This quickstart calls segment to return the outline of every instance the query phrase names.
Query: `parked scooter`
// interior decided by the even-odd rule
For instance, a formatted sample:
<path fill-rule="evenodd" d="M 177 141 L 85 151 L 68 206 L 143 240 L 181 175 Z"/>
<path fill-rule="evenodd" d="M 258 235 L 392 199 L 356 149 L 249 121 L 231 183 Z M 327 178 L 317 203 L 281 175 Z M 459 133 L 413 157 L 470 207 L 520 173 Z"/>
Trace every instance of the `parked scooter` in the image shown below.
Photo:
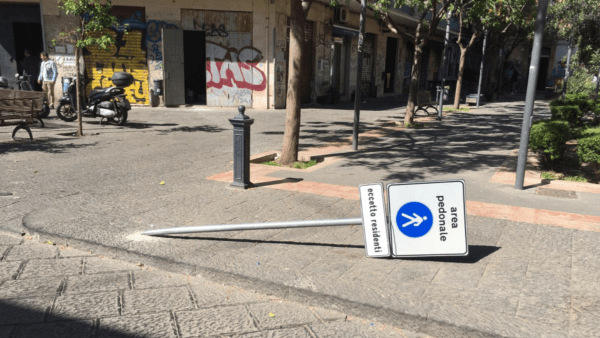
<path fill-rule="evenodd" d="M 33 91 L 33 88 L 31 86 L 30 81 L 31 75 L 23 74 L 25 75 L 19 75 L 18 73 L 14 75 L 17 80 L 17 87 L 19 90 L 28 91 Z M 44 98 L 42 109 L 38 114 L 39 119 L 40 118 L 44 118 L 48 117 L 50 113 L 50 109 L 46 98 Z"/>
<path fill-rule="evenodd" d="M 109 122 L 119 125 L 124 125 L 128 116 L 128 112 L 131 108 L 130 102 L 126 99 L 124 87 L 130 86 L 135 81 L 131 74 L 124 72 L 115 72 L 111 79 L 115 87 L 104 88 L 92 90 L 84 103 L 83 117 L 101 117 L 100 124 L 104 118 Z M 77 101 L 76 89 L 77 81 L 76 77 L 69 85 L 65 96 L 60 99 L 56 111 L 59 118 L 65 121 L 70 122 L 77 119 L 77 111 L 76 113 Z"/>

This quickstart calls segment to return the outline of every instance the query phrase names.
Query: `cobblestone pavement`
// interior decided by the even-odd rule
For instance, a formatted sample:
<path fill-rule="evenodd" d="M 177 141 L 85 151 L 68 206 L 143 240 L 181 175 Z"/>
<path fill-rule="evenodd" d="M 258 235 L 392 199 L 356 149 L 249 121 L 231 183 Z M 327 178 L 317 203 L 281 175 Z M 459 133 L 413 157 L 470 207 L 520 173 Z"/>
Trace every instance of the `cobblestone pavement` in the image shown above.
<path fill-rule="evenodd" d="M 365 319 L 354 317 L 332 310 L 309 306 L 238 288 L 214 283 L 204 279 L 171 273 L 138 264 L 129 263 L 50 243 L 42 243 L 28 236 L 24 237 L 8 234 L 0 234 L 0 338 L 85 337 L 154 337 L 159 338 L 196 337 L 375 337 L 424 338 L 428 336 L 385 325 Z"/>
<path fill-rule="evenodd" d="M 10 193 L 0 197 L 0 230 L 35 233 L 45 240 L 122 260 L 191 275 L 309 305 L 323 307 L 434 336 L 570 337 L 597 337 L 597 324 L 600 320 L 600 249 L 600 231 L 583 231 L 574 223 L 569 228 L 490 215 L 468 216 L 469 256 L 465 258 L 391 259 L 366 259 L 361 227 L 348 227 L 251 231 L 155 238 L 138 235 L 144 230 L 175 226 L 359 217 L 358 200 L 328 195 L 329 190 L 316 187 L 314 193 L 272 189 L 264 185 L 244 191 L 230 189 L 227 183 L 205 178 L 231 170 L 232 148 L 231 128 L 227 119 L 236 115 L 234 110 L 158 109 L 133 109 L 126 127 L 100 127 L 96 121 L 84 123 L 85 138 L 73 138 L 74 125 L 48 118 L 48 130 L 34 130 L 35 143 L 10 142 L 10 128 L 0 128 L 0 193 Z M 311 172 L 278 171 L 269 176 L 279 185 L 311 182 L 344 186 L 355 195 L 359 184 L 378 182 L 405 182 L 413 180 L 466 179 L 468 200 L 508 206 L 515 214 L 523 206 L 541 215 L 547 210 L 600 217 L 598 193 L 576 193 L 577 200 L 536 195 L 536 187 L 517 192 L 512 186 L 489 181 L 517 145 L 522 104 L 517 102 L 449 116 L 425 129 L 399 130 L 361 145 L 360 152 L 340 151 L 340 161 Z M 352 110 L 305 109 L 302 116 L 301 149 L 322 148 L 347 140 L 351 132 Z M 251 110 L 246 113 L 256 120 L 252 128 L 252 154 L 279 149 L 283 132 L 284 112 Z M 376 109 L 361 112 L 363 133 L 380 129 L 383 122 L 397 119 L 397 110 Z M 57 259 L 54 269 L 79 269 L 67 259 Z M 536 114 L 545 112 L 544 104 L 536 105 Z M 24 277 L 36 263 L 25 265 Z"/>

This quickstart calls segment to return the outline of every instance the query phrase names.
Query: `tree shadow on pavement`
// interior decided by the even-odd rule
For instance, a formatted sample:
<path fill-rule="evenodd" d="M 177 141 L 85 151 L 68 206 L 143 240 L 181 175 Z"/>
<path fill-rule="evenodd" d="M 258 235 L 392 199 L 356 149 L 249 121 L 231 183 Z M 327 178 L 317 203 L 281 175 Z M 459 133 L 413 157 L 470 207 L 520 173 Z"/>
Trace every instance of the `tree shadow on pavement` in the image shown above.
<path fill-rule="evenodd" d="M 173 123 L 157 124 L 142 122 L 126 122 L 124 125 L 120 126 L 113 124 L 108 124 L 109 126 L 118 127 L 124 129 L 147 129 L 157 127 L 163 127 L 176 126 L 179 124 Z M 100 120 L 95 121 L 85 121 L 84 124 L 99 126 L 100 124 Z M 102 120 L 102 126 L 107 126 L 106 120 Z"/>
<path fill-rule="evenodd" d="M 26 152 L 26 151 L 43 152 L 53 154 L 66 153 L 72 150 L 77 149 L 95 146 L 99 142 L 95 142 L 91 144 L 80 144 L 66 143 L 64 142 L 74 138 L 47 138 L 35 139 L 35 137 L 33 142 L 23 141 L 12 141 L 4 143 L 0 143 L 0 155 L 9 153 Z"/>
<path fill-rule="evenodd" d="M 202 126 L 198 126 L 190 127 L 186 126 L 173 128 L 166 130 L 159 130 L 160 133 L 165 134 L 163 133 L 182 132 L 201 132 L 216 133 L 225 131 L 228 129 L 221 128 L 216 126 L 208 125 L 204 125 Z"/>
<path fill-rule="evenodd" d="M 487 170 L 496 168 L 502 164 L 509 152 L 517 148 L 520 135 L 522 120 L 522 113 L 486 114 L 461 113 L 456 112 L 442 122 L 427 122 L 428 126 L 422 129 L 402 129 L 391 132 L 385 136 L 369 139 L 359 144 L 359 151 L 349 151 L 326 155 L 345 158 L 341 168 L 365 168 L 372 171 L 383 171 L 388 173 L 384 180 L 405 181 L 424 179 L 432 175 L 451 174 L 462 172 Z M 351 123 L 334 122 L 330 123 L 306 124 L 301 135 L 301 149 L 310 148 L 320 144 L 345 140 L 352 134 Z M 378 130 L 382 126 L 372 123 L 363 123 L 361 127 L 361 134 L 371 130 Z"/>
<path fill-rule="evenodd" d="M 41 338 L 75 337 L 88 338 L 97 337 L 130 338 L 140 337 L 138 333 L 132 333 L 123 331 L 103 325 L 104 318 L 99 320 L 93 318 L 85 319 L 75 318 L 49 313 L 51 308 L 53 311 L 52 302 L 55 295 L 49 295 L 45 297 L 35 298 L 16 298 L 4 300 L 0 300 L 0 335 L 3 337 L 26 338 L 34 337 Z M 120 319 L 119 314 L 115 313 L 110 319 Z M 168 317 L 168 311 L 164 313 Z M 115 303 L 117 302 L 116 296 Z"/>

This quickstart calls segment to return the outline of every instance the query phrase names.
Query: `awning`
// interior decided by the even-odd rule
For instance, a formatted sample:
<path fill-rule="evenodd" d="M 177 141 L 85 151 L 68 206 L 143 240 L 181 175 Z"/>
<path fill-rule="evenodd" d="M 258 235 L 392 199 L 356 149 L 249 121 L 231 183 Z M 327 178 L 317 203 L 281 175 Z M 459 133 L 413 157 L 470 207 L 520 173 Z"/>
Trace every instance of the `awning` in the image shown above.
<path fill-rule="evenodd" d="M 348 36 L 355 37 L 359 36 L 359 31 L 360 30 L 349 27 L 342 26 L 340 25 L 334 24 L 333 27 L 333 35 L 334 37 L 338 36 Z"/>

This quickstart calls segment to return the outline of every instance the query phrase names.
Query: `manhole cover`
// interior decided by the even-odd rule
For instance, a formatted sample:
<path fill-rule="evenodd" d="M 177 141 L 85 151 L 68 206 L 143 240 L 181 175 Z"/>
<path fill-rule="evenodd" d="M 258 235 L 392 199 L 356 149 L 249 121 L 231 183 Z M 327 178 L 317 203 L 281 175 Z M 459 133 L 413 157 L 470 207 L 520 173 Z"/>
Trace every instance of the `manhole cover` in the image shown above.
<path fill-rule="evenodd" d="M 537 188 L 536 193 L 537 195 L 544 196 L 561 198 L 576 199 L 578 198 L 576 192 L 574 191 L 565 190 L 553 189 L 543 188 L 539 187 L 541 188 Z"/>

